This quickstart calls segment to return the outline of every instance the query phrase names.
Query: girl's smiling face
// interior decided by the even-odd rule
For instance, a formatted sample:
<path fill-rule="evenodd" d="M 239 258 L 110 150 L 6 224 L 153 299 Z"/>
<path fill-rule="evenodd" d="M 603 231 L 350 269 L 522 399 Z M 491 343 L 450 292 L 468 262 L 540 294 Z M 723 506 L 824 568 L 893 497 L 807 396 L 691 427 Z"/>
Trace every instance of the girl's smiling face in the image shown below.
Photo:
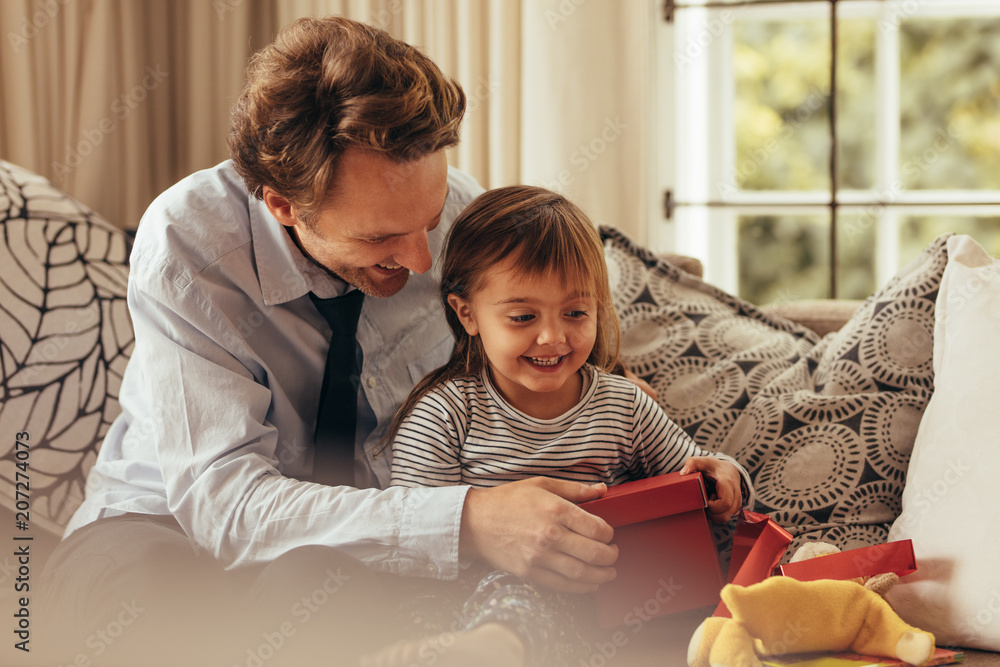
<path fill-rule="evenodd" d="M 581 292 L 554 269 L 540 276 L 527 275 L 516 269 L 516 257 L 509 258 L 489 269 L 469 300 L 450 293 L 448 300 L 469 336 L 479 336 L 491 370 L 494 383 L 511 405 L 531 416 L 546 419 L 560 416 L 579 401 L 582 381 L 578 371 L 590 356 L 597 336 L 598 303 L 593 294 Z"/>

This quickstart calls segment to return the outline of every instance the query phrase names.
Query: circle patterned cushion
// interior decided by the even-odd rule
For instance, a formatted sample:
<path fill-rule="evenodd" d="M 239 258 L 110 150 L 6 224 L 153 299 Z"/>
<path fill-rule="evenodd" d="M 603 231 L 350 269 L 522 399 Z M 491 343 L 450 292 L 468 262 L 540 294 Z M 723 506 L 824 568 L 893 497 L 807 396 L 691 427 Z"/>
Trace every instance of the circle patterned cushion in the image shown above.
<path fill-rule="evenodd" d="M 932 356 L 935 301 L 947 256 L 947 235 L 938 238 L 863 305 L 843 328 L 822 338 L 713 287 L 639 248 L 615 229 L 601 229 L 616 307 L 622 320 L 622 362 L 652 384 L 665 411 L 705 449 L 727 453 L 741 462 L 752 476 L 757 494 L 756 510 L 767 513 L 796 537 L 786 553 L 790 554 L 805 541 L 831 541 L 843 550 L 885 542 L 890 524 L 899 513 L 906 472 L 918 425 L 933 389 Z M 728 544 L 727 530 L 719 529 L 716 536 L 721 545 Z"/>

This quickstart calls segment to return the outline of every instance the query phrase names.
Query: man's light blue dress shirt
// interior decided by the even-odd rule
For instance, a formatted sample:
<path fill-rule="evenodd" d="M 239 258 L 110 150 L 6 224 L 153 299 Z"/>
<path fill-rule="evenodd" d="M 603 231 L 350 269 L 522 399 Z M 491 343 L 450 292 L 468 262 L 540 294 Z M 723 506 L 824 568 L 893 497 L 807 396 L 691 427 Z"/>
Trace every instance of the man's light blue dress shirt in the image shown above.
<path fill-rule="evenodd" d="M 122 381 L 120 400 L 123 412 L 111 426 L 87 483 L 87 497 L 67 527 L 67 534 L 99 518 L 130 512 L 174 515 L 189 536 L 228 567 L 265 563 L 296 547 L 317 544 L 337 547 L 382 571 L 452 579 L 458 571 L 458 533 L 467 486 L 432 489 L 388 488 L 391 461 L 378 445 L 399 404 L 423 375 L 445 362 L 453 346 L 439 296 L 437 262 L 446 232 L 457 215 L 482 189 L 469 175 L 450 170 L 449 191 L 440 226 L 428 236 L 436 268 L 422 275 L 411 275 L 406 287 L 392 298 L 366 298 L 357 334 L 363 354 L 356 477 L 361 488 L 329 487 L 305 481 L 312 471 L 313 429 L 331 330 L 307 295 L 327 298 L 343 293 L 348 287 L 306 258 L 261 201 L 251 196 L 229 162 L 189 176 L 156 199 L 142 219 L 131 258 L 128 301 L 137 340 Z"/>

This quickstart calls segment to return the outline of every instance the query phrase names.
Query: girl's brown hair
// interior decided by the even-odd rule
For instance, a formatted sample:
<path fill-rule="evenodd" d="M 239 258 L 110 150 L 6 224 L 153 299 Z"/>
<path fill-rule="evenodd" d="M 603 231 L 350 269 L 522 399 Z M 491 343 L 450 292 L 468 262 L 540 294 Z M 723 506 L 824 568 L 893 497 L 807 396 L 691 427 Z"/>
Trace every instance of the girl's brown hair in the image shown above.
<path fill-rule="evenodd" d="M 299 19 L 280 32 L 272 43 L 253 55 L 247 69 L 247 84 L 233 109 L 228 144 L 233 164 L 252 194 L 261 198 L 263 185 L 271 188 L 293 203 L 305 220 L 322 209 L 331 189 L 338 157 L 350 147 L 372 151 L 399 163 L 417 159 L 458 143 L 460 125 L 467 103 L 460 85 L 445 77 L 434 63 L 415 48 L 390 36 L 386 31 L 340 17 Z"/>
<path fill-rule="evenodd" d="M 442 267 L 441 294 L 448 323 L 457 343 L 449 362 L 421 379 L 398 412 L 383 444 L 392 443 L 402 421 L 420 399 L 437 386 L 456 377 L 477 375 L 489 364 L 479 336 L 470 336 L 448 303 L 448 296 L 454 294 L 467 301 L 480 288 L 489 270 L 510 257 L 527 277 L 538 277 L 554 271 L 567 283 L 585 293 L 594 295 L 598 305 L 596 341 L 587 362 L 610 373 L 621 369 L 618 360 L 620 331 L 610 292 L 607 267 L 599 234 L 582 210 L 557 193 L 531 186 L 512 186 L 489 191 L 476 198 L 456 219 L 448 234 Z"/>

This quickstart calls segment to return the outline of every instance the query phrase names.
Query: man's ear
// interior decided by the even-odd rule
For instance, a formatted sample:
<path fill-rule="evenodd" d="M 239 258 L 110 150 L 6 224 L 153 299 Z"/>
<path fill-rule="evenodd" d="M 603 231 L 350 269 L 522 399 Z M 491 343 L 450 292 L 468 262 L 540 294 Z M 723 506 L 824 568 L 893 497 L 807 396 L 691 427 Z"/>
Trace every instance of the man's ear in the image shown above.
<path fill-rule="evenodd" d="M 472 312 L 470 303 L 466 300 L 454 293 L 450 293 L 447 297 L 448 304 L 455 312 L 466 331 L 470 336 L 474 336 L 478 334 L 478 327 Z"/>
<path fill-rule="evenodd" d="M 268 186 L 263 186 L 262 190 L 263 200 L 268 209 L 275 219 L 281 224 L 288 227 L 294 227 L 302 223 L 301 222 L 294 207 L 289 200 Z"/>

